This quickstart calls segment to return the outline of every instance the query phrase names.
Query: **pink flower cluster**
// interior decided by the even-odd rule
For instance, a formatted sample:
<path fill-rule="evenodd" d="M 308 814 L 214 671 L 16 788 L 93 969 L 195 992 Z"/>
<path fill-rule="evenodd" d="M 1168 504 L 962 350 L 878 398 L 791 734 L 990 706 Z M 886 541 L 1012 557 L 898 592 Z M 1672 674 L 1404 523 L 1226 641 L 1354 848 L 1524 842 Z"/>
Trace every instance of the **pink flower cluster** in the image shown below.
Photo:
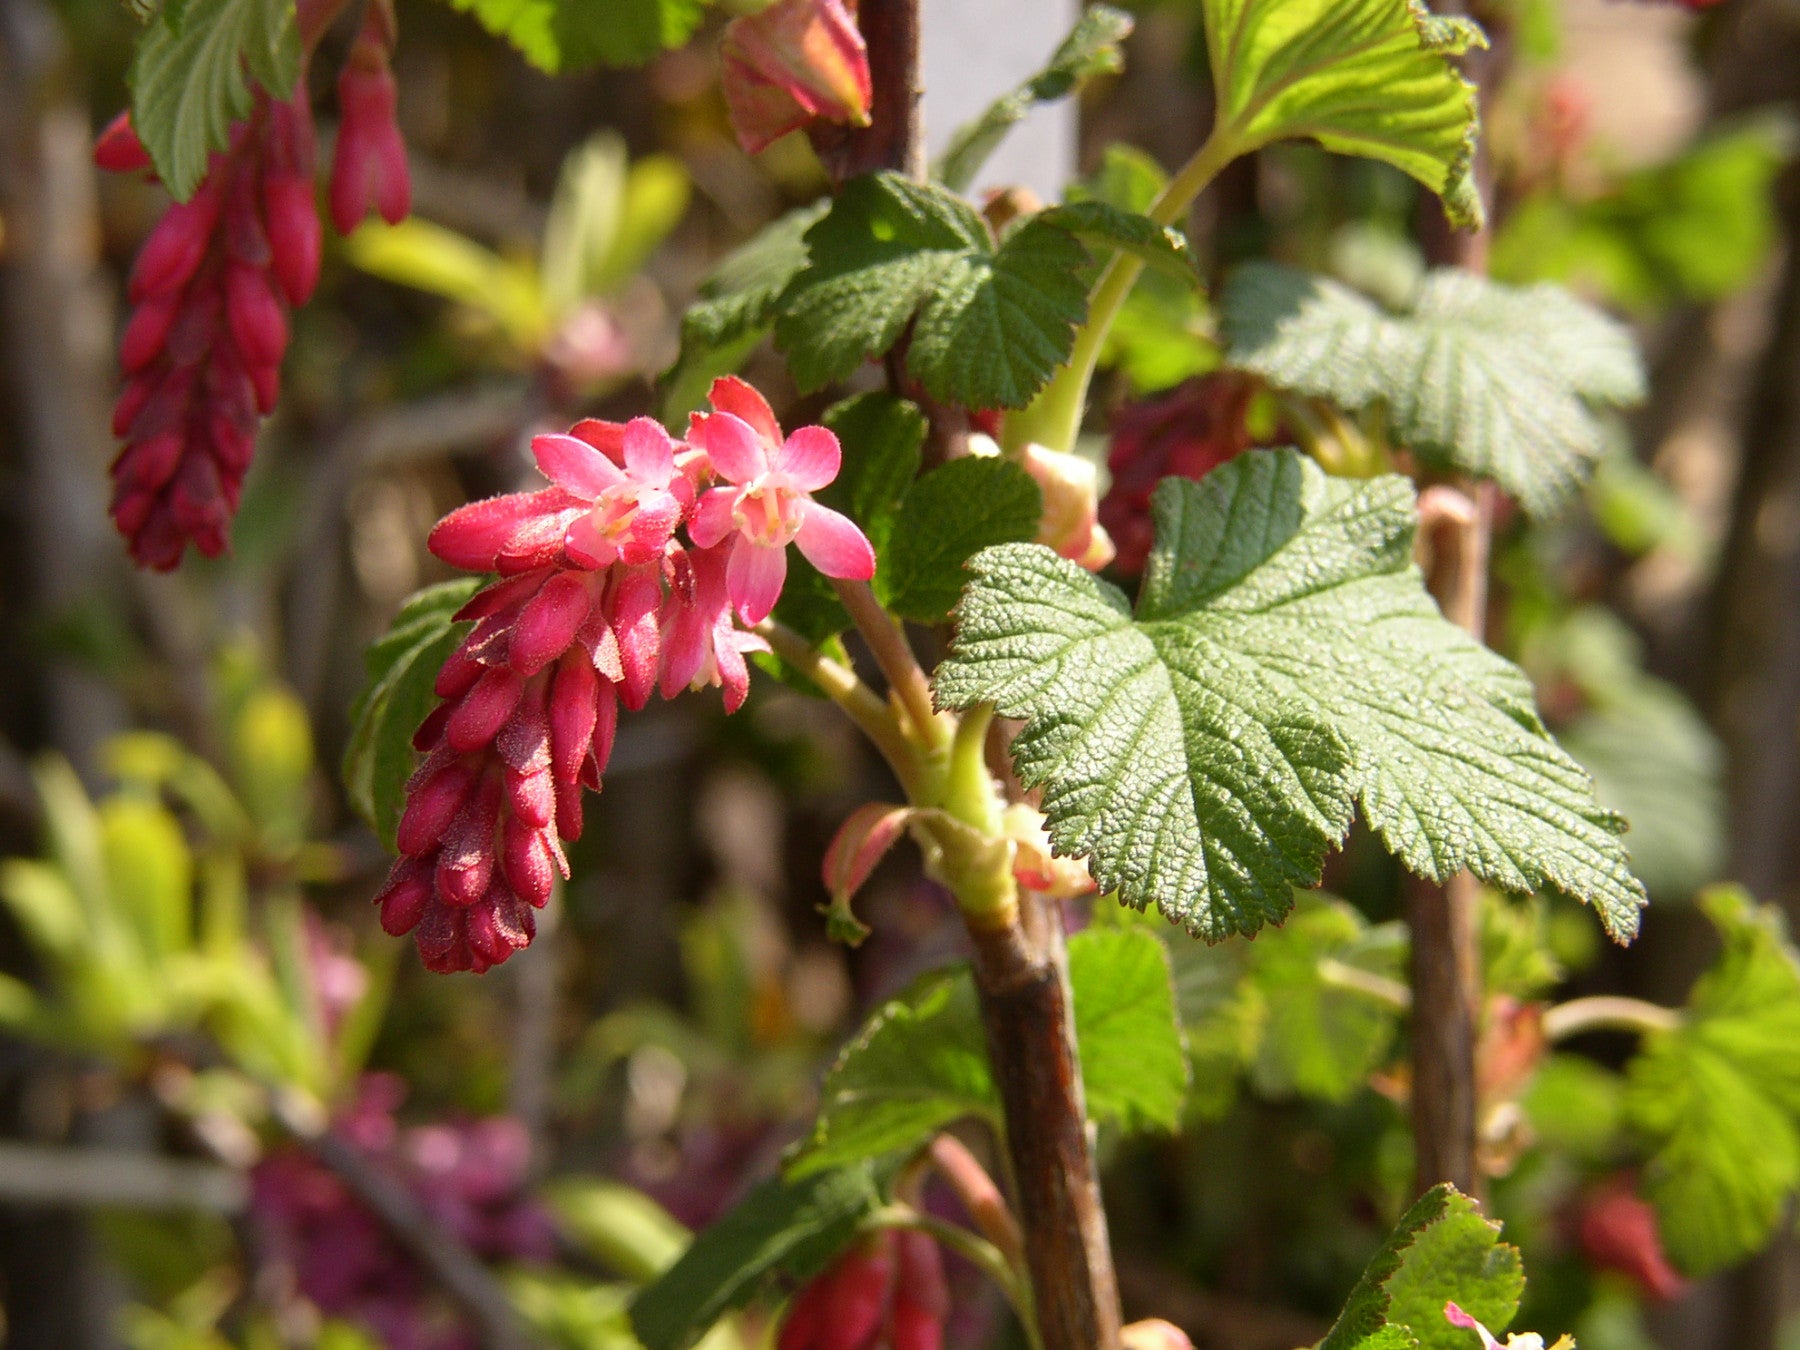
<path fill-rule="evenodd" d="M 277 102 L 259 91 L 251 116 L 233 127 L 227 149 L 212 156 L 205 177 L 188 201 L 171 204 L 145 243 L 131 273 L 128 295 L 133 311 L 119 346 L 125 384 L 114 411 L 113 430 L 125 443 L 114 461 L 111 513 L 136 563 L 158 570 L 174 569 L 190 542 L 208 558 L 224 552 L 260 421 L 276 407 L 280 365 L 289 340 L 288 311 L 310 299 L 320 271 L 321 229 L 315 202 L 315 135 L 303 85 L 290 102 Z M 405 215 L 410 199 L 404 152 L 394 120 L 394 90 L 385 55 L 392 40 L 391 11 L 372 3 L 339 87 L 344 113 L 333 166 L 331 199 L 337 226 L 347 232 L 375 205 L 389 221 Z M 148 172 L 152 161 L 124 113 L 98 139 L 94 157 L 101 168 L 121 172 Z"/>
<path fill-rule="evenodd" d="M 780 1350 L 941 1350 L 950 1303 L 941 1254 L 934 1238 L 922 1232 L 883 1230 L 852 1249 L 799 1292 L 789 1309 L 777 1342 Z"/>
<path fill-rule="evenodd" d="M 270 1257 L 290 1267 L 298 1292 L 325 1314 L 358 1323 L 391 1350 L 473 1350 L 477 1340 L 468 1325 L 439 1295 L 431 1278 L 341 1181 L 300 1146 L 284 1146 L 269 1152 L 251 1173 L 251 1217 Z M 491 1261 L 549 1262 L 555 1255 L 555 1235 L 547 1215 L 526 1196 L 530 1141 L 518 1120 L 502 1117 L 400 1128 L 393 1117 L 406 1089 L 398 1078 L 371 1074 L 362 1080 L 358 1100 L 332 1129 L 411 1195 L 431 1220 L 478 1256 Z"/>
<path fill-rule="evenodd" d="M 782 588 L 790 542 L 826 575 L 867 580 L 875 570 L 874 550 L 855 524 L 809 495 L 835 479 L 842 459 L 837 439 L 822 427 L 803 427 L 784 437 L 765 399 L 748 385 L 728 376 L 712 386 L 712 411 L 693 415 L 685 444 L 646 417 L 622 425 L 591 420 L 533 441 L 533 453 L 551 487 L 472 503 L 441 520 L 428 541 L 436 556 L 464 570 L 501 574 L 457 615 L 476 625 L 436 679 L 440 703 L 413 739 L 426 758 L 412 778 L 398 831 L 400 857 L 377 901 L 388 933 L 411 933 L 429 969 L 484 971 L 528 944 L 557 872 L 569 875 L 561 844 L 582 833 L 582 788 L 598 789 L 612 750 L 619 706 L 639 710 L 657 690 L 667 699 L 687 687 L 722 686 L 727 712 L 739 708 L 749 687 L 745 653 L 765 645 L 742 627 L 767 618 Z"/>

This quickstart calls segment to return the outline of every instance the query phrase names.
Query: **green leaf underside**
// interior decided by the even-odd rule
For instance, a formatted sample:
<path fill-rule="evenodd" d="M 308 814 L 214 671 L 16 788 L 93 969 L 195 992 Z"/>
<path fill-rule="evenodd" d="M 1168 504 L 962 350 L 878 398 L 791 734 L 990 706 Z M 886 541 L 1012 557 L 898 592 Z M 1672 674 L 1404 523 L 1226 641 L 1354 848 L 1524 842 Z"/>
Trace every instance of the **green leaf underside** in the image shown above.
<path fill-rule="evenodd" d="M 1444 1317 L 1444 1304 L 1452 1300 L 1490 1328 L 1503 1329 L 1515 1315 L 1524 1283 L 1517 1249 L 1498 1241 L 1499 1225 L 1483 1217 L 1474 1201 L 1442 1184 L 1427 1192 L 1407 1211 L 1353 1289 L 1340 1316 L 1317 1350 L 1359 1350 L 1416 1345 L 1428 1350 L 1466 1350 L 1470 1333 L 1452 1327 Z M 1395 1337 L 1397 1330 L 1409 1333 L 1405 1339 Z"/>
<path fill-rule="evenodd" d="M 816 1128 L 788 1165 L 790 1176 L 806 1176 L 857 1159 L 910 1152 L 955 1120 L 974 1117 L 1000 1125 L 1001 1107 L 992 1078 L 976 994 L 966 967 L 926 975 L 910 991 L 878 1010 L 826 1074 Z M 1080 933 L 1069 942 L 1070 977 L 1087 1103 L 1092 1119 L 1131 1130 L 1176 1128 L 1188 1081 L 1188 1065 L 1177 1022 L 1167 954 L 1157 937 L 1142 930 L 1110 929 Z"/>
<path fill-rule="evenodd" d="M 806 233 L 826 212 L 830 203 L 822 201 L 787 212 L 718 263 L 699 286 L 699 299 L 683 315 L 680 353 L 674 366 L 662 377 L 664 418 L 672 423 L 700 406 L 714 377 L 735 370 L 774 327 L 777 299 L 807 263 Z"/>
<path fill-rule="evenodd" d="M 882 1202 L 874 1168 L 865 1161 L 791 1181 L 776 1177 L 758 1186 L 722 1218 L 701 1232 L 677 1263 L 635 1297 L 630 1309 L 631 1325 L 645 1350 L 685 1350 L 722 1316 L 748 1302 L 776 1272 L 801 1282 L 820 1272 L 849 1241 L 864 1218 Z"/>
<path fill-rule="evenodd" d="M 166 12 L 148 26 L 139 39 L 129 75 L 132 91 L 132 122 L 153 161 L 159 178 L 177 200 L 186 200 L 204 178 L 210 153 L 226 148 L 232 123 L 249 115 L 253 105 L 252 87 L 245 74 L 279 99 L 291 95 L 300 67 L 300 48 L 293 0 L 190 0 L 177 17 Z"/>
<path fill-rule="evenodd" d="M 941 623 L 949 616 L 967 580 L 966 563 L 984 547 L 1034 538 L 1042 511 L 1041 491 L 1031 477 L 1013 462 L 995 457 L 967 457 L 947 462 L 915 482 L 907 491 L 880 550 L 880 562 L 874 584 L 877 595 L 896 615 L 922 623 Z"/>
<path fill-rule="evenodd" d="M 449 0 L 453 7 L 474 16 L 489 32 L 508 41 L 534 65 L 550 74 L 564 73 L 602 64 L 618 66 L 638 65 L 688 40 L 703 18 L 707 0 Z"/>
<path fill-rule="evenodd" d="M 1041 71 L 991 104 L 979 117 L 954 131 L 934 170 L 934 176 L 952 191 L 965 192 L 989 156 L 1009 131 L 1037 105 L 1058 100 L 1076 91 L 1083 82 L 1097 75 L 1118 72 L 1124 62 L 1119 46 L 1134 28 L 1131 16 L 1105 5 L 1096 5 L 1086 10 Z"/>
<path fill-rule="evenodd" d="M 1282 138 L 1311 138 L 1333 152 L 1376 159 L 1395 166 L 1440 196 L 1452 223 L 1467 229 L 1480 226 L 1483 206 L 1471 171 L 1477 126 L 1476 90 L 1456 72 L 1451 59 L 1486 42 L 1478 28 L 1467 20 L 1435 18 L 1415 0 L 1203 0 L 1206 36 L 1219 103 L 1218 120 L 1240 155 Z"/>
<path fill-rule="evenodd" d="M 1644 376 L 1634 345 L 1623 328 L 1554 285 L 1508 288 L 1451 268 L 1433 272 L 1423 281 L 1409 313 L 1394 315 L 1339 283 L 1271 264 L 1252 264 L 1238 270 L 1226 289 L 1222 309 L 1229 364 L 1253 371 L 1277 385 L 1357 410 L 1381 405 L 1395 441 L 1441 464 L 1495 481 L 1538 518 L 1564 505 L 1589 474 L 1606 446 L 1594 408 L 1634 404 L 1644 395 Z"/>
<path fill-rule="evenodd" d="M 1013 749 L 1025 785 L 1042 788 L 1051 837 L 1060 854 L 1086 858 L 1099 885 L 1139 909 L 1150 905 L 1208 941 L 1255 930 L 1291 909 L 1293 885 L 1316 885 L 1325 854 L 1344 838 L 1355 806 L 1409 870 L 1440 881 L 1465 868 L 1503 889 L 1525 893 L 1549 885 L 1592 904 L 1615 939 L 1633 935 L 1644 893 L 1625 863 L 1620 820 L 1594 803 L 1589 778 L 1544 732 L 1525 675 L 1441 617 L 1410 558 L 1416 518 L 1411 484 L 1393 474 L 1362 482 L 1333 479 L 1292 450 L 1243 455 L 1200 481 L 1164 480 L 1153 501 L 1157 537 L 1135 619 L 1122 592 L 1040 546 L 1009 544 L 974 557 L 953 650 L 936 675 L 937 698 L 951 708 L 986 701 L 1026 724 Z"/>
<path fill-rule="evenodd" d="M 351 735 L 344 754 L 343 777 L 350 802 L 392 848 L 407 782 L 418 762 L 410 740 L 422 720 L 436 706 L 435 680 L 445 661 L 469 629 L 466 623 L 453 623 L 451 616 L 477 591 L 481 580 L 470 577 L 430 587 L 411 596 L 388 630 L 364 655 L 367 683 L 351 711 Z"/>
<path fill-rule="evenodd" d="M 1725 945 L 1722 956 L 1690 993 L 1685 1021 L 1678 1029 L 1652 1038 L 1629 1069 L 1625 1106 L 1627 1123 L 1657 1144 L 1643 1179 L 1671 1258 L 1686 1272 L 1704 1274 L 1752 1254 L 1769 1240 L 1800 1177 L 1800 1062 L 1792 1050 L 1800 1040 L 1800 971 L 1776 911 L 1756 908 L 1742 892 L 1721 888 L 1701 898 Z"/>
<path fill-rule="evenodd" d="M 890 350 L 912 322 L 907 369 L 934 399 L 970 408 L 1017 408 L 1026 405 L 1071 352 L 1075 326 L 1085 320 L 1089 253 L 1075 231 L 1145 252 L 1167 267 L 1185 258 L 1178 236 L 1111 208 L 1069 207 L 1029 218 L 995 247 L 983 219 L 962 199 L 943 189 L 883 172 L 851 181 L 806 237 L 810 262 L 778 299 L 775 338 L 801 388 L 808 391 L 851 376 L 864 360 Z"/>

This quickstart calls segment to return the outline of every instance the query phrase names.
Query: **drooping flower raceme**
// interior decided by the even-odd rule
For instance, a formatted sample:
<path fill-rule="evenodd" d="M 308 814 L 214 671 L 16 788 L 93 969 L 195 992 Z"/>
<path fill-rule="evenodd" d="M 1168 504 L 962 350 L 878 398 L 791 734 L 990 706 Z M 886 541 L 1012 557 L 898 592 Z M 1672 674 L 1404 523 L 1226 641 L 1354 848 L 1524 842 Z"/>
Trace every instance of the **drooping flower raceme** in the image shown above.
<path fill-rule="evenodd" d="M 439 558 L 465 570 L 500 574 L 456 616 L 475 625 L 436 678 L 439 704 L 413 738 L 426 757 L 411 780 L 397 835 L 400 857 L 378 899 L 383 925 L 394 935 L 412 932 L 425 963 L 434 970 L 485 970 L 529 943 L 557 873 L 569 875 L 562 844 L 581 835 L 583 788 L 599 789 L 612 749 L 619 708 L 640 709 L 658 689 L 666 699 L 689 687 L 721 686 L 727 711 L 736 711 L 748 691 L 747 653 L 766 645 L 732 621 L 759 622 L 773 608 L 785 570 L 781 552 L 792 541 L 829 575 L 868 578 L 874 571 L 874 551 L 852 521 L 813 502 L 808 494 L 834 480 L 842 456 L 834 435 L 820 427 L 800 428 L 784 439 L 765 401 L 740 380 L 717 381 L 710 414 L 697 415 L 691 444 L 679 443 L 648 417 L 622 425 L 590 420 L 533 440 L 533 453 L 551 487 L 472 503 L 451 513 L 434 529 L 428 545 Z"/>
<path fill-rule="evenodd" d="M 128 289 L 133 312 L 119 346 L 126 383 L 115 408 L 112 429 L 126 442 L 113 463 L 112 515 L 138 564 L 163 571 L 175 567 L 189 542 L 210 558 L 223 552 L 261 417 L 275 408 L 281 360 L 289 338 L 288 310 L 309 298 L 319 272 L 320 232 L 312 196 L 315 136 L 304 95 L 284 104 L 259 95 L 251 117 L 233 127 L 229 149 L 213 155 L 206 177 L 188 201 L 171 205 L 149 237 L 135 262 Z M 124 115 L 101 135 L 94 154 L 100 167 L 123 172 L 144 171 L 151 161 Z"/>
<path fill-rule="evenodd" d="M 113 464 L 112 515 L 137 564 L 159 570 L 174 569 L 190 543 L 209 558 L 224 552 L 260 421 L 276 407 L 290 309 L 308 301 L 319 279 L 322 231 L 315 203 L 315 135 L 303 72 L 292 100 L 280 101 L 257 89 L 249 116 L 231 127 L 228 148 L 211 156 L 205 176 L 188 200 L 171 204 L 139 252 L 127 292 L 133 311 L 119 346 L 125 385 L 114 411 L 113 430 L 125 443 Z M 387 62 L 396 36 L 390 2 L 377 0 L 366 7 L 361 30 L 339 83 L 341 123 L 334 156 L 330 198 L 335 221 L 347 233 L 373 208 L 392 223 L 407 214 L 411 198 L 404 150 L 394 118 L 396 88 Z M 99 136 L 94 154 L 100 168 L 129 173 L 152 172 L 151 158 L 124 113 Z"/>

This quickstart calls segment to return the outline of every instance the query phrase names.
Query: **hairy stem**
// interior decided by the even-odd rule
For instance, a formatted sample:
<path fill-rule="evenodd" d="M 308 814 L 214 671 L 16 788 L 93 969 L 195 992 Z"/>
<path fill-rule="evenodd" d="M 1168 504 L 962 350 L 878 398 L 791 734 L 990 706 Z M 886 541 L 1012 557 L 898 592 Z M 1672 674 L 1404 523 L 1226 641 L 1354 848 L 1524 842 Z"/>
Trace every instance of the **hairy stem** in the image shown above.
<path fill-rule="evenodd" d="M 1547 1009 L 1543 1021 L 1543 1032 L 1548 1041 L 1556 1043 L 1584 1033 L 1603 1031 L 1624 1031 L 1647 1035 L 1667 1032 L 1679 1028 L 1684 1018 L 1678 1010 L 1624 996 L 1591 996 L 1572 1000 Z"/>
<path fill-rule="evenodd" d="M 910 798 L 921 787 L 922 777 L 918 752 L 907 739 L 897 721 L 893 709 L 847 667 L 820 652 L 799 633 L 771 618 L 757 625 L 754 631 L 768 643 L 773 651 L 811 681 L 827 697 L 833 701 L 881 752 Z"/>
<path fill-rule="evenodd" d="M 1087 403 L 1089 387 L 1111 326 L 1142 272 L 1145 263 L 1134 256 L 1120 251 L 1106 265 L 1090 294 L 1087 319 L 1079 330 L 1070 358 L 1028 409 L 1007 418 L 1005 434 L 1009 450 L 1031 442 L 1062 451 L 1071 450 Z M 1217 129 L 1170 182 L 1146 213 L 1163 226 L 1173 223 L 1239 151 L 1229 132 Z"/>
<path fill-rule="evenodd" d="M 928 678 L 922 670 L 901 626 L 879 603 L 867 581 L 833 580 L 835 590 L 888 681 L 894 696 L 904 710 L 920 744 L 930 750 L 945 747 L 949 738 L 948 719 L 938 715 L 933 706 Z"/>
<path fill-rule="evenodd" d="M 1024 1242 L 1018 1222 L 999 1187 L 969 1149 L 952 1134 L 940 1134 L 933 1139 L 927 1150 L 931 1165 L 952 1189 L 976 1226 L 1015 1270 L 1024 1271 L 1026 1264 Z"/>

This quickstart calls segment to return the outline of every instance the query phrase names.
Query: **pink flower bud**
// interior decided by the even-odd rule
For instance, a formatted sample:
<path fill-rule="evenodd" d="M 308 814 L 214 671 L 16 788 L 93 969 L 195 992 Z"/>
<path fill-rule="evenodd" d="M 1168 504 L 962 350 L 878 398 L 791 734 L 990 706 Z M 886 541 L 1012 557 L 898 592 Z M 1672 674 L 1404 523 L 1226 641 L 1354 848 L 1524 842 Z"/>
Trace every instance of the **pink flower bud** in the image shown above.
<path fill-rule="evenodd" d="M 287 346 L 289 335 L 285 311 L 272 286 L 267 272 L 235 261 L 226 270 L 227 317 L 233 337 L 248 367 L 278 366 Z"/>
<path fill-rule="evenodd" d="M 549 578 L 524 608 L 514 626 L 509 655 L 509 663 L 521 676 L 530 676 L 563 654 L 569 647 L 589 613 L 593 594 L 586 576 L 579 573 L 561 572 Z"/>
<path fill-rule="evenodd" d="M 403 855 L 413 857 L 421 856 L 436 849 L 445 832 L 463 809 L 475 783 L 475 772 L 465 764 L 452 762 L 410 791 L 397 828 L 397 846 Z"/>
<path fill-rule="evenodd" d="M 534 906 L 542 906 L 548 898 L 554 885 L 555 865 L 548 842 L 541 827 L 535 827 L 520 819 L 507 820 L 502 830 L 503 870 L 508 882 L 519 896 Z"/>
<path fill-rule="evenodd" d="M 1162 1319 L 1147 1319 L 1124 1326 L 1121 1333 L 1121 1350 L 1193 1350 L 1193 1342 L 1181 1329 Z"/>
<path fill-rule="evenodd" d="M 289 304 L 297 306 L 306 303 L 316 287 L 321 265 L 322 235 L 311 179 L 271 173 L 266 179 L 263 188 L 265 223 L 271 250 L 271 270 Z"/>
<path fill-rule="evenodd" d="M 552 774 L 558 781 L 575 782 L 591 749 L 597 719 L 600 679 L 583 652 L 575 651 L 563 656 L 554 675 L 549 702 Z"/>
<path fill-rule="evenodd" d="M 340 233 L 350 234 L 373 208 L 389 223 L 399 223 L 410 211 L 411 189 L 404 144 L 395 119 L 397 92 L 384 47 L 360 36 L 338 80 L 341 119 L 329 192 L 333 221 Z"/>
<path fill-rule="evenodd" d="M 134 265 L 128 289 L 129 299 L 135 304 L 154 296 L 166 295 L 188 284 L 205 255 L 222 207 L 221 192 L 210 176 L 187 202 L 171 205 L 148 238 Z"/>
<path fill-rule="evenodd" d="M 101 169 L 112 172 L 136 172 L 151 169 L 152 159 L 131 124 L 129 111 L 124 111 L 114 118 L 100 134 L 96 141 L 93 154 L 95 164 Z"/>
<path fill-rule="evenodd" d="M 1598 1269 L 1616 1271 L 1628 1277 L 1651 1302 L 1666 1302 L 1684 1292 L 1688 1284 L 1667 1259 L 1654 1209 L 1635 1193 L 1628 1179 L 1617 1178 L 1583 1199 L 1577 1228 L 1581 1249 L 1589 1264 Z"/>
<path fill-rule="evenodd" d="M 121 339 L 120 346 L 120 365 L 126 374 L 137 374 L 153 363 L 163 352 L 177 312 L 179 295 L 172 293 L 148 300 L 136 307 Z"/>
<path fill-rule="evenodd" d="M 374 899 L 380 910 L 380 920 L 384 930 L 392 936 L 404 935 L 418 925 L 432 897 L 429 867 L 420 861 L 410 858 L 402 858 L 395 865 L 383 890 Z"/>
<path fill-rule="evenodd" d="M 758 153 L 780 136 L 817 120 L 865 127 L 870 121 L 871 83 L 865 42 L 843 0 L 778 0 L 776 4 L 728 23 L 721 42 L 722 85 L 735 134 L 746 153 Z"/>
<path fill-rule="evenodd" d="M 504 888 L 496 886 L 470 909 L 466 921 L 466 940 L 475 953 L 491 966 L 502 963 L 515 951 L 527 947 L 535 933 L 535 921 L 531 909 Z"/>
<path fill-rule="evenodd" d="M 518 771 L 510 769 L 506 776 L 509 804 L 515 817 L 533 830 L 548 826 L 554 818 L 555 808 L 554 780 L 547 770 Z"/>
<path fill-rule="evenodd" d="M 485 670 L 451 717 L 445 729 L 448 744 L 459 753 L 469 753 L 489 744 L 516 707 L 523 692 L 523 682 L 516 672 L 505 668 L 490 668 Z"/>

